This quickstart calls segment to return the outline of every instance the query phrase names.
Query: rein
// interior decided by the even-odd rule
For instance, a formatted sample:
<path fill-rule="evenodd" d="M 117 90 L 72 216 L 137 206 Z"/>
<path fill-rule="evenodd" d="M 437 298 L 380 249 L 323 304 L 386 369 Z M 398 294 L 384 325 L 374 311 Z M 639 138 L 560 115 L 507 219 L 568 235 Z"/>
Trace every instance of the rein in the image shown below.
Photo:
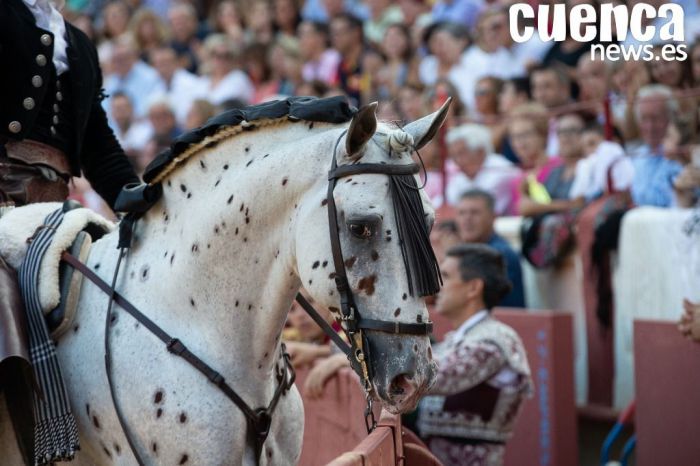
<path fill-rule="evenodd" d="M 131 303 L 92 271 L 89 267 L 67 252 L 63 252 L 61 259 L 83 274 L 110 298 L 109 311 L 106 318 L 109 323 L 112 304 L 116 303 L 164 343 L 168 352 L 182 358 L 202 374 L 221 391 L 232 402 L 241 410 L 254 434 L 254 444 L 256 452 L 256 459 L 259 459 L 264 442 L 268 436 L 271 424 L 271 416 L 281 396 L 293 386 L 295 378 L 295 372 L 282 342 L 282 350 L 284 365 L 279 368 L 276 374 L 278 384 L 272 399 L 267 407 L 253 409 L 235 392 L 222 375 L 189 350 L 178 338 L 171 336 L 141 312 Z M 105 359 L 112 397 L 122 429 L 133 452 L 139 464 L 143 466 L 144 462 L 139 456 L 129 433 L 115 397 L 111 377 L 111 354 L 108 343 L 108 330 L 105 338 L 106 350 Z M 123 250 L 120 254 L 119 263 L 124 254 Z M 117 265 L 115 276 L 119 273 Z"/>

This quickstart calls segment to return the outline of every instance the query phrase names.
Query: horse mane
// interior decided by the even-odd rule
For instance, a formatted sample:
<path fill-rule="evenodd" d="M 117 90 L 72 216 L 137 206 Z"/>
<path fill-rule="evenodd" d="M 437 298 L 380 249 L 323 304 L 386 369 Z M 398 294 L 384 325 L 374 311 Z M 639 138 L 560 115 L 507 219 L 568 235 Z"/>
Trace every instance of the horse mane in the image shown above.
<path fill-rule="evenodd" d="M 179 136 L 168 149 L 163 151 L 147 166 L 143 177 L 144 181 L 152 185 L 160 183 L 176 168 L 191 157 L 205 149 L 214 147 L 224 140 L 245 132 L 254 130 L 258 128 L 279 125 L 286 122 L 297 122 L 302 121 L 340 124 L 350 121 L 357 110 L 349 105 L 345 97 L 338 96 L 329 98 L 299 97 L 292 97 L 225 112 L 207 121 L 205 125 Z"/>

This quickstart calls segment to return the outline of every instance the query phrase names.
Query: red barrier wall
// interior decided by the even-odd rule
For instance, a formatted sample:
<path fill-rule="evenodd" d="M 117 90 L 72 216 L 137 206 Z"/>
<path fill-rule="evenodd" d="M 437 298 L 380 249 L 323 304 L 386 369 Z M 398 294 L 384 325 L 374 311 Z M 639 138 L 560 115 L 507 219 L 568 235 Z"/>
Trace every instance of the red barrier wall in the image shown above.
<path fill-rule="evenodd" d="M 430 453 L 422 442 L 411 432 L 402 428 L 400 417 L 382 410 L 381 417 L 377 424 L 377 428 L 351 451 L 342 454 L 327 465 L 330 466 L 441 466 L 440 462 Z"/>
<path fill-rule="evenodd" d="M 513 437 L 508 443 L 506 449 L 505 466 L 575 466 L 578 462 L 577 427 L 574 387 L 573 323 L 571 314 L 551 311 L 533 311 L 496 309 L 494 313 L 496 318 L 515 329 L 521 338 L 526 349 L 535 387 L 535 396 L 526 401 L 517 420 Z"/>
<path fill-rule="evenodd" d="M 303 390 L 304 382 L 308 373 L 308 368 L 299 368 L 297 372 L 296 384 L 302 396 L 305 414 L 305 424 L 302 454 L 298 464 L 304 466 L 318 466 L 323 465 L 334 459 L 342 452 L 350 451 L 362 441 L 367 435 L 363 417 L 365 406 L 364 394 L 357 377 L 351 369 L 343 369 L 326 383 L 323 399 L 308 399 Z M 379 415 L 378 405 L 375 413 Z"/>
<path fill-rule="evenodd" d="M 635 429 L 637 438 L 636 455 L 636 465 L 641 466 L 680 465 L 700 465 L 700 444 L 698 433 L 698 422 L 700 415 L 700 345 L 681 336 L 675 323 L 649 320 L 634 320 L 635 385 L 636 395 Z"/>

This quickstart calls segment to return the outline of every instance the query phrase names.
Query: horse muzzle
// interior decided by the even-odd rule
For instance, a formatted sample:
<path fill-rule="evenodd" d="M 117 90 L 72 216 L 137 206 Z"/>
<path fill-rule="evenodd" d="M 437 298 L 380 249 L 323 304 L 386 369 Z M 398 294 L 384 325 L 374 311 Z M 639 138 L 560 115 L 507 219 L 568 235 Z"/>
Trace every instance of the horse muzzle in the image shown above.
<path fill-rule="evenodd" d="M 397 414 L 414 409 L 418 401 L 434 383 L 438 365 L 432 359 L 430 342 L 427 336 L 416 336 L 394 335 L 371 331 L 367 333 L 373 386 L 376 390 L 376 395 L 388 411 Z"/>

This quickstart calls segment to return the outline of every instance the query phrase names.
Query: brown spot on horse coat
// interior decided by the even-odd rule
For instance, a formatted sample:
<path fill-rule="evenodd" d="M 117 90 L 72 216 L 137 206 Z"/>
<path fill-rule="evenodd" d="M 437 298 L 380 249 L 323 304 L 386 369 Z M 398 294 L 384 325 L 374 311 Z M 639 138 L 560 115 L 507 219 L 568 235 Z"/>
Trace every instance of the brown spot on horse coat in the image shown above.
<path fill-rule="evenodd" d="M 397 317 L 400 315 L 401 309 L 400 307 L 398 308 L 394 311 L 394 316 Z"/>
<path fill-rule="evenodd" d="M 157 454 L 158 448 L 157 443 L 155 442 L 153 442 L 151 446 L 151 449 L 154 454 Z"/>
<path fill-rule="evenodd" d="M 158 390 L 154 395 L 154 404 L 158 404 L 162 402 L 164 395 L 163 391 L 162 390 Z"/>
<path fill-rule="evenodd" d="M 114 448 L 117 455 L 120 455 L 121 453 L 121 447 L 115 442 L 113 445 Z"/>
<path fill-rule="evenodd" d="M 312 269 L 315 269 L 319 267 L 320 263 L 320 261 L 315 261 L 312 265 Z"/>
<path fill-rule="evenodd" d="M 156 418 L 160 418 L 162 416 L 163 412 L 162 408 L 158 408 L 156 412 Z"/>
<path fill-rule="evenodd" d="M 185 423 L 187 420 L 187 416 L 185 412 L 182 412 L 179 416 L 179 422 L 181 423 Z"/>
<path fill-rule="evenodd" d="M 234 196 L 235 195 L 231 195 L 227 201 L 227 204 L 231 204 L 233 200 Z"/>
<path fill-rule="evenodd" d="M 178 464 L 181 465 L 185 464 L 188 460 L 188 456 L 187 454 L 183 454 L 180 459 Z"/>
<path fill-rule="evenodd" d="M 92 418 L 93 425 L 98 429 L 102 429 L 101 428 L 99 420 L 96 415 L 93 415 Z"/>
<path fill-rule="evenodd" d="M 375 288 L 375 284 L 377 280 L 377 275 L 372 275 L 368 277 L 364 277 L 360 280 L 358 284 L 358 288 L 363 291 L 369 296 L 373 295 Z"/>
<path fill-rule="evenodd" d="M 373 261 L 377 261 L 379 258 L 379 253 L 375 250 L 374 249 L 371 253 L 371 258 Z"/>
<path fill-rule="evenodd" d="M 355 263 L 357 259 L 355 256 L 349 257 L 351 258 L 346 259 L 344 263 L 347 268 L 352 268 Z"/>

